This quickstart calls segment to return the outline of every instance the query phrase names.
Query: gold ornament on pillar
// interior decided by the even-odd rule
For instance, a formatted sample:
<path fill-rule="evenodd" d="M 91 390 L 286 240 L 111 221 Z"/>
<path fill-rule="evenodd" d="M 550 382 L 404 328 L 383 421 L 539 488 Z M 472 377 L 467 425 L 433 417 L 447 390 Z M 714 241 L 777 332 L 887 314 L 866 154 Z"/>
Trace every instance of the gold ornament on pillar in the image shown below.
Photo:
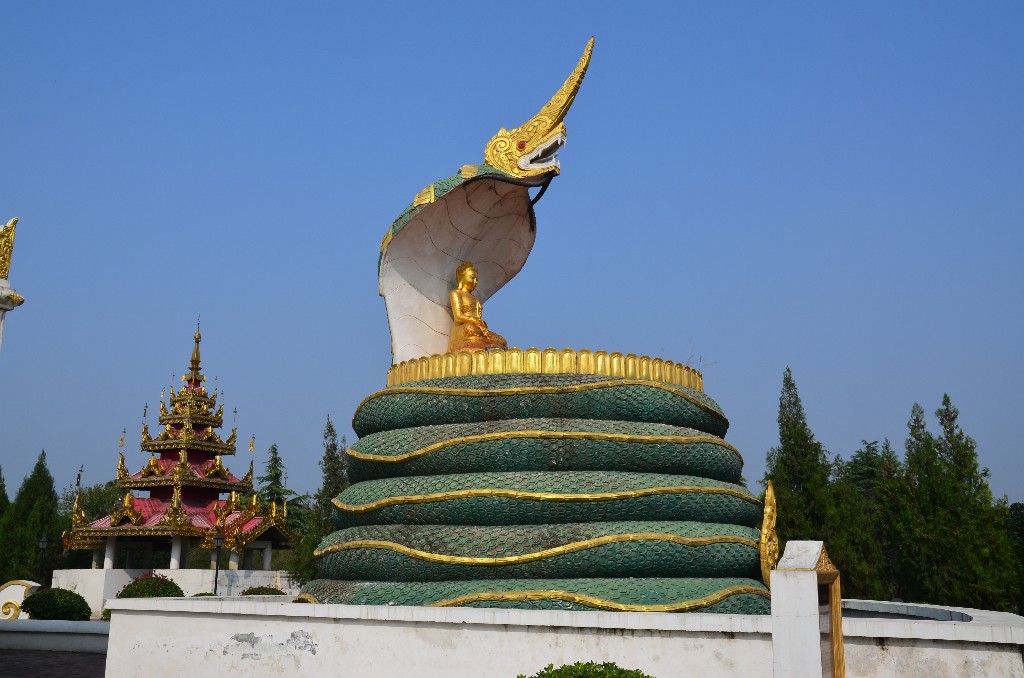
<path fill-rule="evenodd" d="M 18 218 L 13 218 L 4 226 L 0 230 L 0 279 L 8 279 L 13 250 L 16 226 L 19 220 Z"/>

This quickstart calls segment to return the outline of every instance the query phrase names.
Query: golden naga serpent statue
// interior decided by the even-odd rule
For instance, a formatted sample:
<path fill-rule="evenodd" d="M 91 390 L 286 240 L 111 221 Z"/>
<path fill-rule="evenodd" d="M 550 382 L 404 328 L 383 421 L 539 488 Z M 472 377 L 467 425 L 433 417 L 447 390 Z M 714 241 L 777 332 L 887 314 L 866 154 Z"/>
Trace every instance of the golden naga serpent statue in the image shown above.
<path fill-rule="evenodd" d="M 512 129 L 502 128 L 484 147 L 484 164 L 463 165 L 458 174 L 433 183 L 420 191 L 387 231 L 381 244 L 378 270 L 379 290 L 385 301 L 391 333 L 393 364 L 447 352 L 453 326 L 452 301 L 460 286 L 455 271 L 465 262 L 471 262 L 478 281 L 463 302 L 473 311 L 521 271 L 536 239 L 536 224 L 533 206 L 560 169 L 557 157 L 566 140 L 565 117 L 580 88 L 590 62 L 594 41 L 591 37 L 574 71 L 550 100 L 527 123 Z M 484 323 L 476 316 L 467 329 L 478 345 L 501 346 L 504 342 L 500 335 L 489 336 Z M 530 195 L 531 188 L 541 189 L 535 197 Z"/>

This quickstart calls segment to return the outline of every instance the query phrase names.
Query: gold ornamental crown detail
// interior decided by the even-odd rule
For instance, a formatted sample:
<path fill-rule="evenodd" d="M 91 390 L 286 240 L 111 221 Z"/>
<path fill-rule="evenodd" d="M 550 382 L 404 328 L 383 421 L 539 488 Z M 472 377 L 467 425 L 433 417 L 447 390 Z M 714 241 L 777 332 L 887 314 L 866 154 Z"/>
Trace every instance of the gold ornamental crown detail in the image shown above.
<path fill-rule="evenodd" d="M 685 364 L 659 358 L 614 352 L 565 349 L 512 348 L 468 351 L 432 355 L 399 363 L 390 369 L 387 376 L 387 387 L 423 380 L 459 376 L 524 373 L 545 374 L 574 374 L 595 375 L 666 383 L 703 392 L 703 381 L 701 373 Z"/>

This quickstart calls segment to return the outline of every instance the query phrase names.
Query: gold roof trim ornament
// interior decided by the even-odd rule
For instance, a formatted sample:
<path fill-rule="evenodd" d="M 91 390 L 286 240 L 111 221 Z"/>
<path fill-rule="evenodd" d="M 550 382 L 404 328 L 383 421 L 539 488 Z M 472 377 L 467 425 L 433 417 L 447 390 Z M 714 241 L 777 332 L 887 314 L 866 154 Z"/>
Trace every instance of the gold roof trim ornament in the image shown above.
<path fill-rule="evenodd" d="M 119 453 L 119 458 L 116 473 L 116 480 L 120 481 L 129 479 L 131 475 L 125 463 L 123 452 Z"/>
<path fill-rule="evenodd" d="M 501 128 L 485 147 L 484 155 L 485 163 L 517 178 L 533 177 L 548 173 L 558 174 L 560 170 L 556 155 L 566 141 L 566 128 L 563 121 L 579 90 L 590 62 L 595 39 L 591 36 L 577 65 L 569 77 L 555 94 L 535 116 L 519 127 L 508 130 Z"/>
<path fill-rule="evenodd" d="M 20 218 L 14 217 L 4 227 L 0 228 L 0 279 L 7 279 L 9 275 L 14 243 L 16 226 Z"/>
<path fill-rule="evenodd" d="M 128 490 L 125 494 L 120 504 L 110 513 L 110 523 L 111 527 L 117 527 L 123 520 L 127 518 L 133 526 L 137 526 L 143 519 L 143 515 L 134 508 L 132 493 Z"/>
<path fill-rule="evenodd" d="M 458 376 L 525 373 L 548 374 L 580 374 L 616 377 L 666 383 L 703 392 L 703 379 L 700 372 L 685 364 L 659 358 L 614 352 L 550 348 L 542 349 L 497 348 L 488 350 L 463 351 L 434 355 L 406 361 L 393 366 L 388 372 L 386 385 L 390 387 L 421 380 Z"/>
<path fill-rule="evenodd" d="M 217 455 L 214 461 L 207 469 L 204 474 L 205 478 L 210 478 L 216 476 L 224 480 L 227 480 L 229 476 L 229 471 L 223 464 L 220 455 Z"/>
<path fill-rule="evenodd" d="M 761 529 L 761 535 L 759 539 L 759 550 L 762 580 L 770 589 L 770 574 L 777 564 L 780 557 L 779 539 L 776 531 L 777 507 L 773 482 L 769 480 L 765 495 L 763 519 Z"/>
<path fill-rule="evenodd" d="M 149 476 L 154 476 L 163 477 L 163 470 L 156 458 L 155 455 L 151 455 L 148 462 L 141 470 L 141 478 L 145 478 Z"/>
<path fill-rule="evenodd" d="M 182 507 L 181 486 L 175 483 L 173 490 L 170 508 L 164 514 L 159 524 L 174 528 L 179 528 L 185 526 L 191 526 L 191 523 L 186 512 Z"/>
<path fill-rule="evenodd" d="M 81 506 L 80 501 L 80 488 L 76 493 L 72 510 L 72 530 L 86 526 L 86 518 L 84 510 Z"/>

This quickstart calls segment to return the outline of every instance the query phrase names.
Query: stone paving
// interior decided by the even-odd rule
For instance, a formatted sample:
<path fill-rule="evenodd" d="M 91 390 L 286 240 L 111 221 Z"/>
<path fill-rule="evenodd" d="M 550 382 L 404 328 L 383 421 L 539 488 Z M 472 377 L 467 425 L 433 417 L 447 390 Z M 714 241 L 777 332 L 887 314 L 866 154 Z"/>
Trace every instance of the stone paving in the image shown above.
<path fill-rule="evenodd" d="M 71 675 L 75 678 L 104 678 L 106 654 L 41 651 L 31 650 L 0 650 L 0 678 L 67 678 Z"/>

